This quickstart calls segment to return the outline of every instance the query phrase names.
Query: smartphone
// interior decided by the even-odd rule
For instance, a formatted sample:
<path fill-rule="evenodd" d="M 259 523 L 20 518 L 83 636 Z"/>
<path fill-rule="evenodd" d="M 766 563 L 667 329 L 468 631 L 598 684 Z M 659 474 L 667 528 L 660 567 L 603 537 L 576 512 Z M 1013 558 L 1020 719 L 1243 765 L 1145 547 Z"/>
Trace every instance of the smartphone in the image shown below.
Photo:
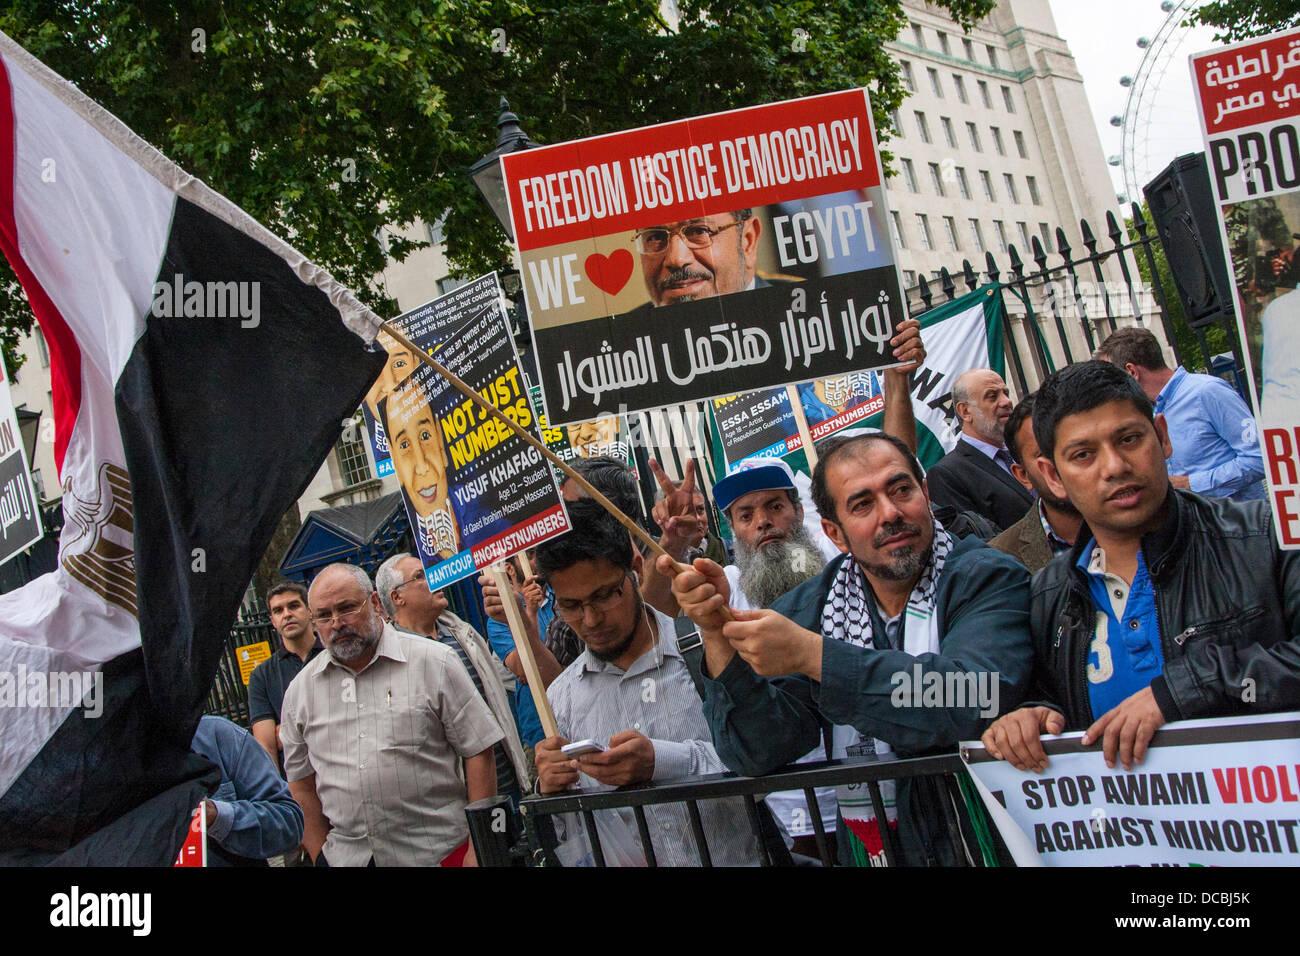
<path fill-rule="evenodd" d="M 583 755 L 602 752 L 606 750 L 605 746 L 591 739 L 580 740 L 562 746 L 561 751 L 567 757 L 572 758 L 576 758 Z"/>

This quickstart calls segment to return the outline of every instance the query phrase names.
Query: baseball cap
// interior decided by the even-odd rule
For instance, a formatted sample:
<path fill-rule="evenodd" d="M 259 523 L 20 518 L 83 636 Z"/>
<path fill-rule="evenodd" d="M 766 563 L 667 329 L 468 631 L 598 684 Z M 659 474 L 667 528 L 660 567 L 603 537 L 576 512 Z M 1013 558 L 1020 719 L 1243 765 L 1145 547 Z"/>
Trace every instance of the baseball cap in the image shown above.
<path fill-rule="evenodd" d="M 713 486 L 713 496 L 718 509 L 724 512 L 739 498 L 753 491 L 776 489 L 796 489 L 793 472 L 789 465 L 780 458 L 768 458 L 756 457 L 742 460 L 731 467 L 726 476 Z"/>

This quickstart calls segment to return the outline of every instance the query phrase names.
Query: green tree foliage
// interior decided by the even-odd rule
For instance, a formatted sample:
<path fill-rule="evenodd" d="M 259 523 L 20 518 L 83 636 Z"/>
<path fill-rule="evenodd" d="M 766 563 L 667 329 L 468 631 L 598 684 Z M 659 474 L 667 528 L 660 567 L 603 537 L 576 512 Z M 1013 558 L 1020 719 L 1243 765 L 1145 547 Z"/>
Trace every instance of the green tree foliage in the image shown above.
<path fill-rule="evenodd" d="M 908 24 L 899 0 L 795 0 L 762 3 L 734 0 L 679 0 L 680 21 L 675 31 L 662 19 L 659 0 L 385 0 L 279 0 L 275 3 L 141 2 L 134 0 L 13 0 L 0 13 L 0 29 L 112 112 L 163 153 L 234 201 L 334 274 L 383 316 L 397 312 L 378 278 L 388 255 L 399 262 L 421 245 L 394 231 L 415 221 L 445 219 L 448 258 L 454 269 L 471 275 L 507 262 L 506 239 L 465 173 L 495 142 L 499 95 L 506 95 L 534 141 L 549 143 L 720 110 L 864 85 L 870 86 L 876 129 L 889 130 L 888 114 L 905 96 L 897 67 L 883 47 Z M 32 317 L 6 265 L 0 267 L 0 342 L 8 359 Z M 994 0 L 941 0 L 936 4 L 967 25 L 988 14 Z"/>
<path fill-rule="evenodd" d="M 1216 27 L 1216 41 L 1231 42 L 1268 34 L 1300 25 L 1300 7 L 1295 0 L 1212 0 L 1195 9 L 1189 18 L 1190 24 Z"/>

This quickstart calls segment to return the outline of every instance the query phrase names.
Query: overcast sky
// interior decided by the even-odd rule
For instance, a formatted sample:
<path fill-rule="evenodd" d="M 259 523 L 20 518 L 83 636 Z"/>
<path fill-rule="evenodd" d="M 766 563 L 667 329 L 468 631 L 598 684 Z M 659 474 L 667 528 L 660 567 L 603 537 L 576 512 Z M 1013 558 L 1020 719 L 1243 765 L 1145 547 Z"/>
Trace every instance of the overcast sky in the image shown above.
<path fill-rule="evenodd" d="M 1084 78 L 1086 91 L 1106 157 L 1121 154 L 1122 130 L 1109 124 L 1111 116 L 1123 116 L 1129 92 L 1118 83 L 1122 75 L 1136 76 L 1145 52 L 1136 45 L 1139 37 L 1155 38 L 1167 15 L 1160 8 L 1160 0 L 1049 0 L 1059 35 L 1064 38 Z M 1188 56 L 1215 46 L 1211 29 L 1177 29 L 1165 47 L 1167 67 L 1158 86 L 1154 77 L 1147 85 L 1148 96 L 1155 96 L 1155 110 L 1148 128 L 1148 153 L 1138 168 L 1146 168 L 1145 183 L 1178 155 L 1203 150 L 1187 62 Z M 1122 168 L 1110 168 L 1117 193 L 1124 191 Z"/>

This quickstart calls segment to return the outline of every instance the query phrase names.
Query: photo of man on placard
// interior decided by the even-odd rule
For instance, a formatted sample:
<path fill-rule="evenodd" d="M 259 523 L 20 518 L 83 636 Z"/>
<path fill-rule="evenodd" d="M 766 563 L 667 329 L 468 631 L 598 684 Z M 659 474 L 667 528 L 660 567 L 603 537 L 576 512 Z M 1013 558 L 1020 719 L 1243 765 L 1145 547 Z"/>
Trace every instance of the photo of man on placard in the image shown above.
<path fill-rule="evenodd" d="M 430 560 L 445 560 L 460 552 L 460 539 L 456 518 L 451 506 L 448 476 L 448 457 L 436 416 L 417 376 L 412 376 L 388 393 L 381 406 L 395 471 L 407 502 L 416 536 L 416 544 L 422 556 Z"/>

